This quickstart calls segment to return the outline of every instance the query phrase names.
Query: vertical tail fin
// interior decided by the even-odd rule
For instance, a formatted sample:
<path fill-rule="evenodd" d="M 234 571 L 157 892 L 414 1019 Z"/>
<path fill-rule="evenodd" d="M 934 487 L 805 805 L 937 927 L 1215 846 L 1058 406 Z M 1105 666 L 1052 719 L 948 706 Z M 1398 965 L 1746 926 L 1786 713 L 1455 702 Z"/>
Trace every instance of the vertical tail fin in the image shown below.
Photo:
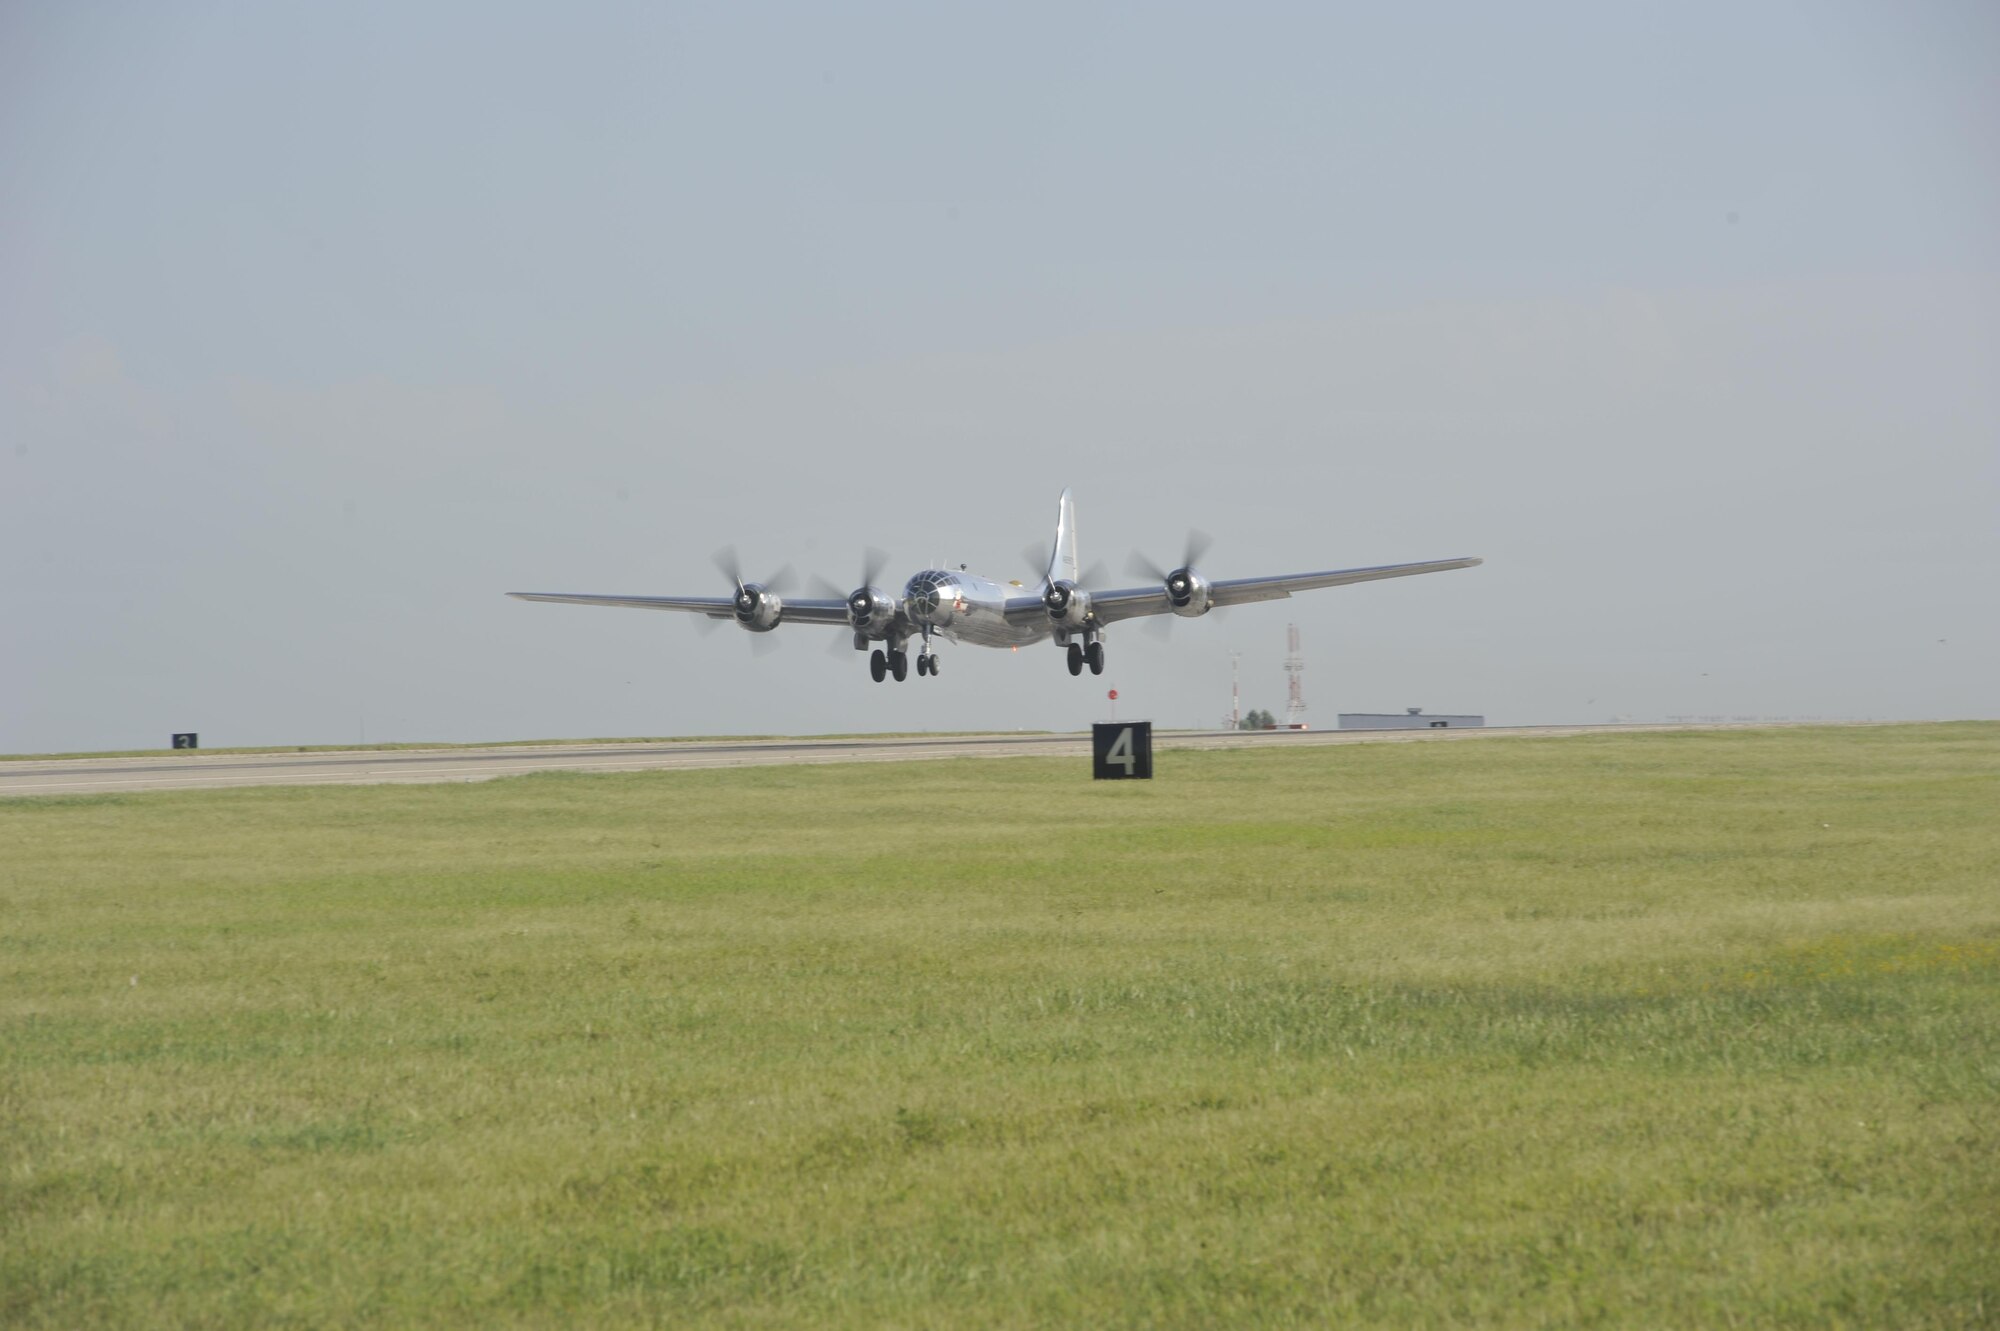
<path fill-rule="evenodd" d="M 1080 578 L 1076 541 L 1074 502 L 1070 488 L 1065 488 L 1061 493 L 1056 534 L 1044 580 L 1045 586 L 1059 579 L 1075 582 Z"/>

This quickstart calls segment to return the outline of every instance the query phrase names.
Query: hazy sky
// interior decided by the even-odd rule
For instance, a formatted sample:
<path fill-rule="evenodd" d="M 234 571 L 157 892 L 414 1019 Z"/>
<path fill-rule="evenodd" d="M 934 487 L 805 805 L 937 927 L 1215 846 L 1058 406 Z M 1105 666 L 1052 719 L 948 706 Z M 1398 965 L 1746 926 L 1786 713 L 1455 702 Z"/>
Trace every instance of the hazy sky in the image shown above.
<path fill-rule="evenodd" d="M 1085 725 L 1107 709 L 1179 726 L 1219 720 L 1239 649 L 1245 705 L 1282 710 L 1285 624 L 1303 631 L 1309 720 L 1417 705 L 1527 723 L 1699 715 L 2000 716 L 2000 7 L 1963 3 L 1376 6 L 9 3 L 0 25 L 0 752 L 144 747 L 191 728 L 209 744 Z M 1051 646 L 1011 653 L 946 646 L 943 678 L 877 686 L 829 629 L 789 628 L 777 653 L 671 614 L 515 603 L 504 590 L 723 593 L 709 554 L 732 540 L 755 570 L 789 562 L 848 586 L 869 543 L 893 553 L 893 586 L 931 559 L 1012 577 L 1074 486 L 1084 561 L 1174 556 L 1191 524 L 1215 537 L 1205 572 L 1221 577 L 1480 554 L 1482 569 L 1324 592 L 1175 625 L 1170 642 L 1116 628 L 1105 678 L 1071 679 Z"/>

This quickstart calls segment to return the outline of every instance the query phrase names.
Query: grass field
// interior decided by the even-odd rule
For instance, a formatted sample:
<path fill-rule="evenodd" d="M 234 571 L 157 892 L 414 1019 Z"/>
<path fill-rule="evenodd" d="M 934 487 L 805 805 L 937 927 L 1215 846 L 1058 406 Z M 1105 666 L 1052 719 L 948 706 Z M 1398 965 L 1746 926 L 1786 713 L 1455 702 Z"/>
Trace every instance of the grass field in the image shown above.
<path fill-rule="evenodd" d="M 1607 736 L 1160 755 L 1156 782 L 1090 784 L 1083 761 L 1022 759 L 605 776 L 541 775 L 485 784 L 236 791 L 0 801 L 0 1325 L 949 1325 L 1987 1325 L 2000 1322 L 2000 724 Z"/>

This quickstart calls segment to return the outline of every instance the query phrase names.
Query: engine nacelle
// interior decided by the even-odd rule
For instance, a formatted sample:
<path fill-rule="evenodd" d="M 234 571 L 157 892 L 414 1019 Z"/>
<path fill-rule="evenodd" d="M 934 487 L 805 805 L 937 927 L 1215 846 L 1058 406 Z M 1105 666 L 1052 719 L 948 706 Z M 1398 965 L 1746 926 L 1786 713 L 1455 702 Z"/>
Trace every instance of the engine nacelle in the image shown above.
<path fill-rule="evenodd" d="M 1089 593 L 1066 579 L 1053 582 L 1043 596 L 1043 603 L 1051 621 L 1059 626 L 1077 628 L 1084 627 L 1091 617 L 1091 602 Z"/>
<path fill-rule="evenodd" d="M 883 637 L 897 616 L 897 603 L 879 588 L 869 586 L 855 589 L 847 598 L 848 621 L 856 634 L 869 638 Z"/>
<path fill-rule="evenodd" d="M 777 628 L 782 616 L 783 604 L 781 597 L 757 583 L 746 583 L 739 586 L 733 600 L 732 612 L 736 622 L 748 632 L 767 632 Z"/>
<path fill-rule="evenodd" d="M 1169 573 L 1164 582 L 1164 589 L 1175 614 L 1185 617 L 1195 617 L 1205 614 L 1212 606 L 1212 588 L 1208 580 L 1190 567 L 1182 567 Z"/>

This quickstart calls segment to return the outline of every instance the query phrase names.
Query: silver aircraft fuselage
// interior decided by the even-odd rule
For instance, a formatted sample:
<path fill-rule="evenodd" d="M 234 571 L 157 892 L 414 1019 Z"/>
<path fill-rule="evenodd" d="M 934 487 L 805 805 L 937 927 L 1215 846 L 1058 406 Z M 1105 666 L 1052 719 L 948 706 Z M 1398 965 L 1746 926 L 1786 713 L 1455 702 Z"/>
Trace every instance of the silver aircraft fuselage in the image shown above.
<path fill-rule="evenodd" d="M 1008 598 L 1035 594 L 1020 584 L 1003 584 L 969 572 L 933 569 L 919 572 L 910 579 L 904 589 L 904 611 L 913 625 L 951 641 L 991 647 L 1017 647 L 1045 640 L 1053 634 L 1055 626 L 1046 616 L 1009 621 L 1005 613 Z"/>

